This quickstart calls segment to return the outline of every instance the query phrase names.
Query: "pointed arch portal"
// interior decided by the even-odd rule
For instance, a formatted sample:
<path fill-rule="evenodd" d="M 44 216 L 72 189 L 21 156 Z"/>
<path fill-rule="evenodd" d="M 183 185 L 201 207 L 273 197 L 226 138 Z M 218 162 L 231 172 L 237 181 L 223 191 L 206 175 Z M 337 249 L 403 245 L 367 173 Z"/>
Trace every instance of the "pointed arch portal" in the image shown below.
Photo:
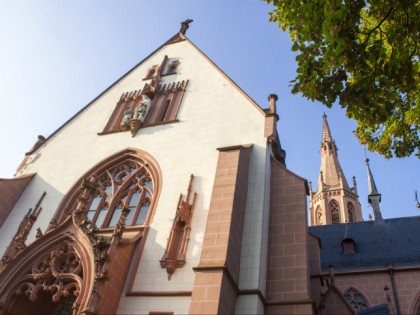
<path fill-rule="evenodd" d="M 72 313 L 82 309 L 87 305 L 93 289 L 95 269 L 94 257 L 89 240 L 73 223 L 70 217 L 59 228 L 54 230 L 35 241 L 19 254 L 0 274 L 0 314 L 53 314 L 70 308 Z"/>
<path fill-rule="evenodd" d="M 117 302 L 108 298 L 122 291 L 137 240 L 145 241 L 143 237 L 150 221 L 161 186 L 160 168 L 155 160 L 143 151 L 129 148 L 111 156 L 98 164 L 85 174 L 67 193 L 60 204 L 53 219 L 44 234 L 13 257 L 0 273 L 0 314 L 78 314 L 86 310 L 91 313 L 115 312 L 118 306 Z M 107 210 L 101 218 L 103 208 Z"/>

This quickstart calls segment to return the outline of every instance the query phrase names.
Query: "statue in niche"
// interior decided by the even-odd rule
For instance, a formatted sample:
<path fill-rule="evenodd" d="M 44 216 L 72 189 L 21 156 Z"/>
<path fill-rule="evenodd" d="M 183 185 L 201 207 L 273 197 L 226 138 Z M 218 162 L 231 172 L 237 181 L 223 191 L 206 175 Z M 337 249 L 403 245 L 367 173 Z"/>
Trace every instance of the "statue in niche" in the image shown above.
<path fill-rule="evenodd" d="M 141 121 L 143 123 L 146 117 L 151 105 L 151 100 L 146 94 L 142 95 L 143 98 L 139 105 L 135 108 L 134 113 L 132 119 L 137 119 Z"/>
<path fill-rule="evenodd" d="M 323 216 L 321 212 L 319 210 L 317 214 L 318 218 L 318 225 L 322 225 L 324 224 L 323 220 Z"/>
<path fill-rule="evenodd" d="M 129 127 L 129 123 L 130 121 L 133 117 L 134 112 L 133 111 L 131 108 L 127 108 L 124 113 L 124 115 L 121 122 L 120 127 L 123 129 L 128 129 Z"/>

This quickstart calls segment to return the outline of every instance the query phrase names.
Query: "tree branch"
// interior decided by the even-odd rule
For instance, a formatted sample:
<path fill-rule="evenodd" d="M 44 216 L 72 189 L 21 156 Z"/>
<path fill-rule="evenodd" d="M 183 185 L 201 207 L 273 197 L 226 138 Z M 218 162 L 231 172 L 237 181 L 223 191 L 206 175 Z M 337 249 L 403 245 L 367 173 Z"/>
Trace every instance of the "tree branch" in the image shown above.
<path fill-rule="evenodd" d="M 369 39 L 372 33 L 382 25 L 389 16 L 393 10 L 393 7 L 391 7 L 388 12 L 382 20 L 372 29 L 368 32 L 366 40 L 360 45 L 365 45 L 366 43 Z"/>

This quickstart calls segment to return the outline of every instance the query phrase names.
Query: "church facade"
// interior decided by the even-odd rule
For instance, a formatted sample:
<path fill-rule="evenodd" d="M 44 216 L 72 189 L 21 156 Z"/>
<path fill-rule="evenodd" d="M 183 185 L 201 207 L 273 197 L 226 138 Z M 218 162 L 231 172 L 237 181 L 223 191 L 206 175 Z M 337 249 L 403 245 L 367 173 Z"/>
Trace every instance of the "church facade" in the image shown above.
<path fill-rule="evenodd" d="M 397 259 L 402 252 L 384 257 L 368 256 L 358 260 L 366 250 L 355 234 L 370 233 L 372 224 L 390 244 L 403 224 L 393 222 L 391 232 L 380 228 L 389 226 L 388 220 L 363 222 L 356 188 L 349 188 L 335 155 L 336 149 L 325 116 L 322 151 L 333 159 L 322 166 L 317 192 L 313 192 L 306 180 L 288 169 L 277 131 L 276 94 L 269 94 L 266 106 L 258 105 L 185 36 L 191 20 L 181 23 L 181 30 L 123 76 L 47 138 L 40 136 L 18 168 L 14 179 L 0 179 L 0 314 L 317 314 L 356 313 L 383 309 L 408 314 L 418 308 L 417 241 L 413 241 L 403 263 Z M 401 286 L 399 275 L 410 277 L 411 289 L 396 300 L 395 289 Z M 376 291 L 361 282 L 372 278 L 378 280 Z M 309 194 L 312 227 L 308 227 L 307 200 Z M 371 201 L 378 205 L 380 200 L 375 186 Z M 350 252 L 333 254 L 344 247 Z M 414 232 L 417 221 L 409 220 Z M 379 288 L 386 284 L 389 292 Z M 360 268 L 353 269 L 356 260 Z M 389 267 L 380 265 L 385 260 Z"/>

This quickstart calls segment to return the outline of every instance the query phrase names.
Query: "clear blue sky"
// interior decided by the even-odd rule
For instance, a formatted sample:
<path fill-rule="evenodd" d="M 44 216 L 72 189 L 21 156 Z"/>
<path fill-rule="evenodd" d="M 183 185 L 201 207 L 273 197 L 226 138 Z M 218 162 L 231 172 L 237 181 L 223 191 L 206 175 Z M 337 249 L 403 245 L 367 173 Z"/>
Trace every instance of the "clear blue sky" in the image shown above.
<path fill-rule="evenodd" d="M 316 184 L 320 165 L 319 147 L 322 130 L 322 113 L 327 114 L 333 137 L 339 149 L 339 159 L 350 186 L 352 176 L 356 177 L 364 219 L 373 211 L 367 204 L 367 177 L 364 148 L 353 135 L 355 122 L 348 120 L 340 107 L 329 109 L 320 104 L 311 102 L 290 92 L 289 81 L 293 79 L 296 65 L 288 35 L 268 21 L 270 6 L 259 0 L 234 1 L 230 0 L 124 1 L 97 0 L 47 1 L 0 0 L 0 35 L 1 41 L 0 62 L 0 137 L 2 152 L 0 159 L 0 178 L 10 178 L 39 135 L 48 136 L 99 94 L 178 31 L 181 22 L 188 18 L 194 19 L 186 36 L 263 108 L 268 107 L 267 94 L 274 93 L 278 95 L 278 112 L 280 116 L 278 127 L 281 143 L 287 154 L 286 164 L 290 170 Z M 420 189 L 420 164 L 417 158 L 411 158 L 387 160 L 376 154 L 367 152 L 378 189 L 382 194 L 381 208 L 384 218 L 388 218 L 420 214 L 415 206 L 414 191 Z"/>

